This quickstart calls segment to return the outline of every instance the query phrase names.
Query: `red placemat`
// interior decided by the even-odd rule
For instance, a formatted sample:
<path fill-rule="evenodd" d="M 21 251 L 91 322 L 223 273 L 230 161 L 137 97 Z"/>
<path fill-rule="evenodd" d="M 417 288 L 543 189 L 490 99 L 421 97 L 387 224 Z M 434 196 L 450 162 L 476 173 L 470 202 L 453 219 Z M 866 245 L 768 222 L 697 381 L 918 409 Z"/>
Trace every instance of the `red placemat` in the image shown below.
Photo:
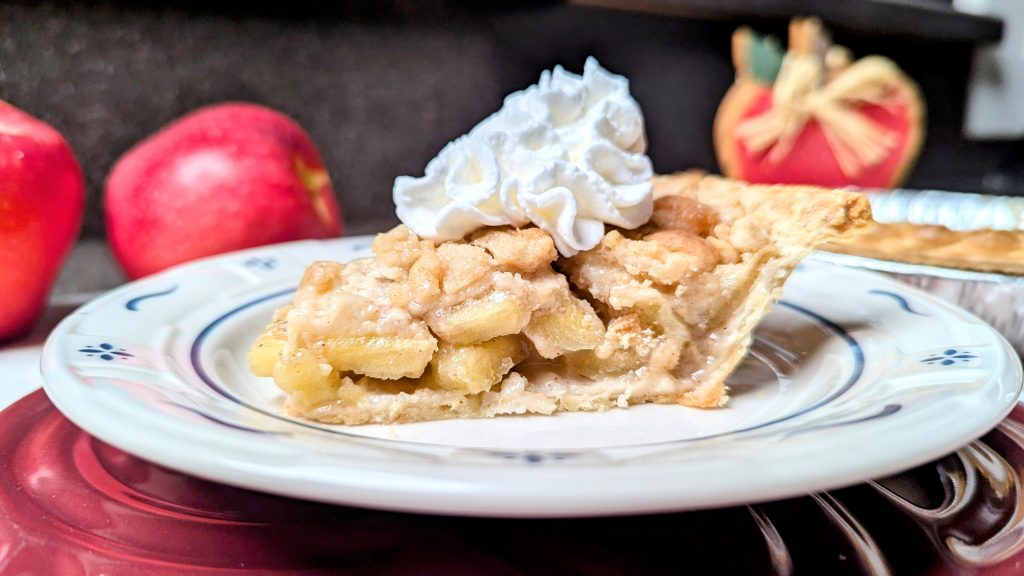
<path fill-rule="evenodd" d="M 183 475 L 134 457 L 88 436 L 62 416 L 39 390 L 0 413 L 0 574 L 36 575 L 305 574 L 669 574 L 685 573 L 789 574 L 931 573 L 936 574 L 1017 574 L 1024 571 L 1024 503 L 1021 492 L 1024 463 L 1024 408 L 1020 407 L 985 439 L 927 466 L 874 483 L 780 502 L 688 513 L 570 520 L 513 520 L 440 517 L 374 511 L 294 500 L 233 488 Z"/>

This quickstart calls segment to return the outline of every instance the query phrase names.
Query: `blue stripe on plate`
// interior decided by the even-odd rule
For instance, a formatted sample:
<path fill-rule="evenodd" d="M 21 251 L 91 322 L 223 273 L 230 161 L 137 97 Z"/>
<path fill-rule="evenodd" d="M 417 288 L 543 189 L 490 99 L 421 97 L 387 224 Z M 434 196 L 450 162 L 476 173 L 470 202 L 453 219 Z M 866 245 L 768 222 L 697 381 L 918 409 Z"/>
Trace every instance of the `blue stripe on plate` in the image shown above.
<path fill-rule="evenodd" d="M 227 311 L 202 329 L 193 342 L 190 352 L 191 363 L 198 377 L 216 393 L 230 401 L 269 417 L 317 431 L 343 436 L 360 441 L 396 445 L 432 446 L 427 443 L 367 437 L 335 428 L 329 428 L 295 419 L 262 409 L 243 400 L 222 387 L 208 373 L 201 360 L 201 354 L 203 343 L 215 329 L 236 314 L 264 302 L 292 293 L 294 288 L 268 294 Z M 669 446 L 745 433 L 762 429 L 805 415 L 832 402 L 850 390 L 863 374 L 865 359 L 862 347 L 842 326 L 802 306 L 783 300 L 777 304 L 802 314 L 821 325 L 844 341 L 850 350 L 855 366 L 849 377 L 840 387 L 827 397 L 812 405 L 790 414 L 749 427 L 704 437 L 649 443 L 630 447 Z M 452 448 L 448 445 L 432 445 L 437 447 Z M 562 457 L 569 453 L 560 450 Z M 587 451 L 577 451 L 581 454 Z"/>

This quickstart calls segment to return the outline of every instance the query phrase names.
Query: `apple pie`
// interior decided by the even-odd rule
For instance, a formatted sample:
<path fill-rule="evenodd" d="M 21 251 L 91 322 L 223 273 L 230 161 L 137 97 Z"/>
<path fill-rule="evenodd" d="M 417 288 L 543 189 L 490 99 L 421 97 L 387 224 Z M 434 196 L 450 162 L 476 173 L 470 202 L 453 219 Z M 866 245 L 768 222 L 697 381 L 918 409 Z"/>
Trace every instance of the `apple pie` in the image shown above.
<path fill-rule="evenodd" d="M 710 408 L 727 401 L 726 378 L 745 355 L 757 323 L 781 294 L 783 283 L 797 263 L 817 245 L 842 236 L 870 221 L 870 206 L 861 194 L 807 187 L 746 185 L 733 180 L 687 174 L 654 178 L 654 209 L 648 223 L 633 230 L 610 228 L 595 248 L 561 258 L 550 235 L 538 227 L 488 227 L 455 241 L 433 242 L 417 237 L 404 224 L 375 238 L 372 257 L 348 262 L 317 262 L 308 267 L 292 302 L 278 311 L 248 352 L 254 374 L 269 377 L 287 394 L 287 413 L 322 422 L 354 425 L 566 411 L 593 411 L 651 402 Z"/>

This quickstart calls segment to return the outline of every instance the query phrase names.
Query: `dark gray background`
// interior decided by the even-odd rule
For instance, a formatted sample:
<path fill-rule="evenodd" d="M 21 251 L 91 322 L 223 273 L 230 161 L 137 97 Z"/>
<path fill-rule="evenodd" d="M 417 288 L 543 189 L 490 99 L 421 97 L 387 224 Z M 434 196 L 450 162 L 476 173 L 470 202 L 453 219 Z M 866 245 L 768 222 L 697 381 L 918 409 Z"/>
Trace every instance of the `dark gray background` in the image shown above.
<path fill-rule="evenodd" d="M 421 173 L 424 164 L 449 140 L 461 134 L 499 106 L 504 95 L 536 81 L 540 71 L 559 63 L 579 72 L 586 55 L 595 55 L 610 70 L 627 75 L 646 114 L 652 160 L 660 173 L 693 167 L 717 170 L 711 143 L 712 118 L 719 101 L 732 79 L 728 37 L 743 18 L 710 21 L 628 13 L 545 2 L 477 5 L 465 2 L 295 2 L 257 10 L 238 2 L 7 2 L 0 4 L 0 97 L 51 123 L 68 137 L 88 176 L 89 195 L 84 237 L 102 237 L 101 188 L 112 161 L 135 142 L 176 117 L 202 105 L 227 100 L 257 101 L 288 113 L 308 130 L 324 155 L 351 234 L 379 231 L 395 223 L 389 192 L 395 175 Z M 929 105 L 928 140 L 910 185 L 951 189 L 1008 191 L 1019 143 L 970 143 L 960 136 L 966 80 L 973 44 L 844 28 L 843 22 L 834 22 L 835 39 L 861 55 L 874 52 L 892 57 L 920 83 Z M 784 32 L 786 16 L 752 22 L 766 32 Z"/>

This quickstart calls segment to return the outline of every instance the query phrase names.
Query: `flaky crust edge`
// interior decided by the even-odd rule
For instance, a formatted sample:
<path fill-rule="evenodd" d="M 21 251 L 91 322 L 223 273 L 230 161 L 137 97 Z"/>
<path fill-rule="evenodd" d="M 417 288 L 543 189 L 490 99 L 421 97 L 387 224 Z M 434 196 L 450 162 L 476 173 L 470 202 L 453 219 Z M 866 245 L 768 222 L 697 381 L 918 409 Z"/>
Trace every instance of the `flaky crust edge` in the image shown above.
<path fill-rule="evenodd" d="M 706 408 L 716 407 L 723 403 L 726 393 L 726 380 L 746 355 L 752 341 L 755 327 L 782 296 L 785 281 L 799 262 L 817 246 L 850 235 L 872 223 L 870 204 L 865 196 L 854 191 L 832 190 L 811 186 L 745 184 L 739 181 L 691 171 L 654 178 L 655 196 L 672 195 L 690 196 L 720 211 L 739 210 L 746 215 L 756 210 L 775 223 L 770 230 L 769 240 L 781 248 L 780 253 L 762 264 L 745 301 L 735 310 L 727 322 L 722 346 L 727 352 L 719 356 L 695 388 L 683 394 L 679 401 L 683 405 Z"/>

